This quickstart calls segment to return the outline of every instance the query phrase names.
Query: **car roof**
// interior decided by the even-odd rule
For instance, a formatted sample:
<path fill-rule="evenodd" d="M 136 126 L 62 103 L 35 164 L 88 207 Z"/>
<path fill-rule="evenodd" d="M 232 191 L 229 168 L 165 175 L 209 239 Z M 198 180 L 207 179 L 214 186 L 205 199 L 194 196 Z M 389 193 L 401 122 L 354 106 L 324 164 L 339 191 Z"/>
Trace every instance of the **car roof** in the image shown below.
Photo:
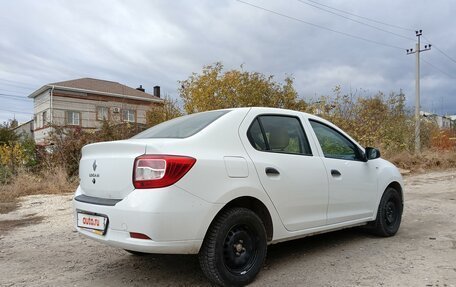
<path fill-rule="evenodd" d="M 316 119 L 322 121 L 326 123 L 331 123 L 323 118 L 319 117 L 315 115 L 300 111 L 288 109 L 279 108 L 265 107 L 239 107 L 241 108 L 236 108 L 222 109 L 225 110 L 231 110 L 233 111 L 238 110 L 251 109 L 251 111 L 253 111 L 265 113 L 279 113 L 296 114 L 298 113 L 308 118 L 312 119 Z"/>

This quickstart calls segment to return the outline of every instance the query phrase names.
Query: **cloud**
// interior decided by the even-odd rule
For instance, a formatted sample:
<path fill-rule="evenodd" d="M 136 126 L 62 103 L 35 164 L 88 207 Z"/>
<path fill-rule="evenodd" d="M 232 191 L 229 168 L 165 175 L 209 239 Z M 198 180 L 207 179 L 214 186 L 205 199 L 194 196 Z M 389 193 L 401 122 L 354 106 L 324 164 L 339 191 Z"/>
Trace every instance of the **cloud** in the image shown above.
<path fill-rule="evenodd" d="M 415 56 L 406 56 L 405 49 L 415 46 L 414 32 L 381 25 L 373 22 L 367 22 L 411 39 L 406 39 L 361 25 L 294 0 L 282 1 L 245 0 L 251 3 L 324 27 L 394 46 L 405 48 L 400 50 L 352 38 L 254 8 L 234 0 L 214 1 L 148 1 L 144 0 L 120 1 L 67 1 L 47 0 L 39 1 L 26 0 L 22 1 L 1 1 L 0 9 L 7 12 L 0 19 L 0 93 L 7 89 L 9 94 L 25 96 L 47 83 L 83 77 L 93 77 L 116 81 L 135 87 L 141 84 L 149 91 L 155 85 L 160 85 L 164 93 L 177 97 L 178 81 L 185 79 L 193 72 L 199 72 L 203 65 L 222 60 L 227 69 L 243 66 L 247 70 L 273 75 L 279 80 L 293 74 L 299 94 L 304 98 L 330 94 L 335 85 L 342 85 L 344 90 L 361 89 L 374 93 L 378 91 L 389 92 L 403 90 L 411 106 L 414 100 Z M 453 4 L 450 0 L 436 2 L 396 1 L 349 1 L 317 0 L 324 4 L 396 25 L 424 29 L 424 35 L 437 47 L 450 54 L 456 50 L 456 38 L 450 36 L 455 23 Z M 456 90 L 449 76 L 423 63 L 422 68 L 422 108 L 436 112 L 456 114 Z M 4 110 L 15 110 L 28 113 L 32 111 L 32 103 L 0 96 L 0 122 L 14 115 Z M 421 56 L 435 66 L 451 76 L 456 76 L 456 64 L 434 49 Z M 26 114 L 15 114 L 22 121 L 31 117 Z"/>
<path fill-rule="evenodd" d="M 366 71 L 355 67 L 343 65 L 344 66 L 330 66 L 322 67 L 315 71 L 311 71 L 307 81 L 310 83 L 321 82 L 330 84 L 336 82 L 343 86 L 350 85 L 359 87 L 364 86 L 365 88 L 381 86 L 386 82 L 383 76 L 377 72 L 373 73 L 370 71 Z"/>

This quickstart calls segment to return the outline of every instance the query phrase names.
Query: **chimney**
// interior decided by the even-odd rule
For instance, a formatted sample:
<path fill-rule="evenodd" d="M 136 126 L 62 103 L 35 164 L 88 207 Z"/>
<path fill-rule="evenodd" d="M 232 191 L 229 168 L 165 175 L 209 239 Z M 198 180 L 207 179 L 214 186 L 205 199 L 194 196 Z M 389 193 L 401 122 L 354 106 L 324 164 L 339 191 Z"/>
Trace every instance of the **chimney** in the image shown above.
<path fill-rule="evenodd" d="M 145 90 L 142 86 L 141 84 L 138 88 L 135 89 L 142 92 L 145 92 Z"/>
<path fill-rule="evenodd" d="M 160 98 L 160 86 L 154 86 L 153 91 L 154 91 L 153 94 L 155 96 L 159 98 Z"/>

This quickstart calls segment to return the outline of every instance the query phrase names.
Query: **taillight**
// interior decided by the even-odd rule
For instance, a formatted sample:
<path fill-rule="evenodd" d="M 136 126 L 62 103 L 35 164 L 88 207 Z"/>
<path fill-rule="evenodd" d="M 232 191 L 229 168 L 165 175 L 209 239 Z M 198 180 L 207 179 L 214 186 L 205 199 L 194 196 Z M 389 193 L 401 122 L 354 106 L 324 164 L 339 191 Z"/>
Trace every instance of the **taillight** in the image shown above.
<path fill-rule="evenodd" d="M 192 167 L 197 160 L 191 157 L 167 155 L 143 155 L 136 158 L 134 163 L 133 184 L 136 189 L 157 188 L 169 186 L 175 183 L 183 177 Z"/>

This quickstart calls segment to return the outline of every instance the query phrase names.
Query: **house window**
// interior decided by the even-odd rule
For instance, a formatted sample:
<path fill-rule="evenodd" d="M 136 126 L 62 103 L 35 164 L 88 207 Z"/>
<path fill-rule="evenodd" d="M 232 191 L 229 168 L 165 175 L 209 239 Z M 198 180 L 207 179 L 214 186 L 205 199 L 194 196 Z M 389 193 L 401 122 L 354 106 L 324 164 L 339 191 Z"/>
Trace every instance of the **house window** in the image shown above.
<path fill-rule="evenodd" d="M 47 113 L 45 110 L 42 114 L 42 126 L 44 127 L 46 125 L 47 119 Z"/>
<path fill-rule="evenodd" d="M 97 120 L 101 121 L 110 119 L 109 118 L 109 109 L 106 107 L 99 106 L 98 108 L 97 106 Z"/>
<path fill-rule="evenodd" d="M 80 113 L 76 111 L 67 111 L 67 124 L 70 125 L 80 125 Z"/>
<path fill-rule="evenodd" d="M 122 110 L 122 120 L 128 122 L 135 122 L 135 111 L 133 110 Z"/>

